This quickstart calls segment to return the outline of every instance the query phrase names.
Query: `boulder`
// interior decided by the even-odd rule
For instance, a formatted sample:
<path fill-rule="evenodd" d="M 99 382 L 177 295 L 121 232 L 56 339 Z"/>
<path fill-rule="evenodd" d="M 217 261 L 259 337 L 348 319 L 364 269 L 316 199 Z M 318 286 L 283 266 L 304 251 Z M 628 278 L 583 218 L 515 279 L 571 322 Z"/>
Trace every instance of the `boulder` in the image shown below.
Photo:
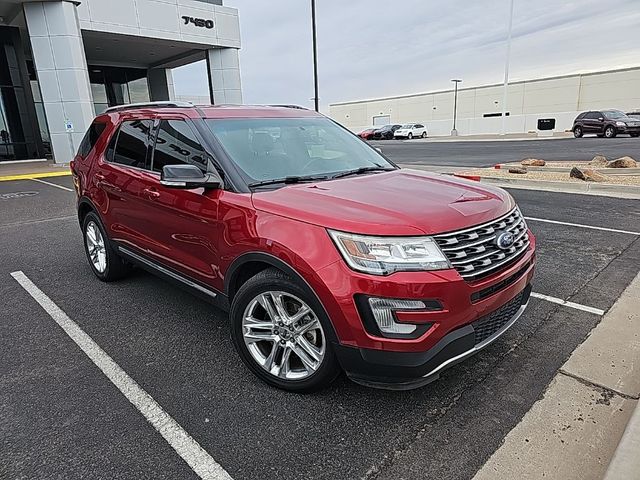
<path fill-rule="evenodd" d="M 511 167 L 513 168 L 509 168 L 508 171 L 509 173 L 518 174 L 525 174 L 527 173 L 527 169 L 526 168 L 518 167 Z"/>
<path fill-rule="evenodd" d="M 590 166 L 601 167 L 603 167 L 607 165 L 608 161 L 605 155 L 597 155 L 593 157 L 593 158 L 589 163 Z"/>
<path fill-rule="evenodd" d="M 609 162 L 606 165 L 607 168 L 637 168 L 639 163 L 629 156 L 625 156 Z"/>
<path fill-rule="evenodd" d="M 521 161 L 521 165 L 526 166 L 543 166 L 547 163 L 544 160 L 532 158 L 528 158 Z"/>
<path fill-rule="evenodd" d="M 577 178 L 584 181 L 595 182 L 606 182 L 608 179 L 608 177 L 594 170 L 590 169 L 582 169 L 577 167 L 573 167 L 570 172 L 570 177 Z"/>

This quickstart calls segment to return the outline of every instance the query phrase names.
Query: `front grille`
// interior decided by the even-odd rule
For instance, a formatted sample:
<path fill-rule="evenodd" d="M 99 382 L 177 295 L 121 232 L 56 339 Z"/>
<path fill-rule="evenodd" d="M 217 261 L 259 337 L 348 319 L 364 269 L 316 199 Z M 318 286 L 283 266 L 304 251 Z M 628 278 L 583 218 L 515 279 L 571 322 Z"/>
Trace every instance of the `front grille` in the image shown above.
<path fill-rule="evenodd" d="M 530 243 L 527 233 L 527 225 L 519 209 L 515 208 L 509 214 L 487 223 L 459 231 L 437 235 L 434 238 L 453 266 L 464 279 L 468 281 L 477 280 L 508 266 L 522 256 L 526 251 Z M 514 236 L 514 243 L 508 249 L 502 249 L 497 246 L 496 239 L 504 231 L 511 232 Z"/>
<path fill-rule="evenodd" d="M 480 343 L 490 337 L 504 326 L 510 320 L 514 317 L 523 302 L 523 298 L 527 293 L 526 289 L 497 310 L 487 315 L 472 323 L 475 334 L 475 344 Z"/>

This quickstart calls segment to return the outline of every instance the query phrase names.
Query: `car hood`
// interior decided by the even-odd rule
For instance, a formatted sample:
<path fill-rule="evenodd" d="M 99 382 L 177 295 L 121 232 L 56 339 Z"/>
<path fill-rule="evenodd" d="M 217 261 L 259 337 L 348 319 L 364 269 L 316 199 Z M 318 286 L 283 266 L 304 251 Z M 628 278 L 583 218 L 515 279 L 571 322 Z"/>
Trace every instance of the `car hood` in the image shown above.
<path fill-rule="evenodd" d="M 290 185 L 273 191 L 253 193 L 252 199 L 256 209 L 296 220 L 346 232 L 377 235 L 411 235 L 434 234 L 457 230 L 489 221 L 509 212 L 516 205 L 511 196 L 503 190 L 452 177 L 437 175 L 415 170 L 403 170 L 351 177 L 309 184 Z"/>

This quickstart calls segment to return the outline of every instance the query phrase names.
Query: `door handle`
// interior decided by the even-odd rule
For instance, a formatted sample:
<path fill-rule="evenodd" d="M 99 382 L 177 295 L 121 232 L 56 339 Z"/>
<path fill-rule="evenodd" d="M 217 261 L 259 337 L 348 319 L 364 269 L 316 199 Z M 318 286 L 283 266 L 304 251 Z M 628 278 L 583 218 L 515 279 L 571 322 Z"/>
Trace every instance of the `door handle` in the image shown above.
<path fill-rule="evenodd" d="M 142 190 L 143 195 L 149 199 L 154 200 L 160 197 L 160 192 L 152 188 L 146 188 Z"/>

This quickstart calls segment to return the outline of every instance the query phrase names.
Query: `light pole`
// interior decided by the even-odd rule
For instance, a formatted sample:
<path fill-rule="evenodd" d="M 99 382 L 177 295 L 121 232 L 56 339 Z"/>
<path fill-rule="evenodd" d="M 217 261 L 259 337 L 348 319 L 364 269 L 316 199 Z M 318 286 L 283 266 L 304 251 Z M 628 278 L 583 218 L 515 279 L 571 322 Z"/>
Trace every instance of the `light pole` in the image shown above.
<path fill-rule="evenodd" d="M 314 81 L 314 107 L 316 112 L 320 111 L 319 110 L 319 96 L 318 75 L 317 52 L 317 48 L 316 17 L 316 13 L 315 0 L 311 0 L 312 29 L 313 55 Z"/>
<path fill-rule="evenodd" d="M 457 136 L 458 134 L 457 130 L 456 130 L 457 108 L 458 83 L 460 83 L 463 81 L 460 79 L 453 79 L 450 81 L 454 82 L 454 101 L 453 124 L 453 128 L 451 132 L 451 136 Z"/>
<path fill-rule="evenodd" d="M 512 28 L 513 20 L 514 0 L 510 0 L 510 8 L 508 26 L 506 54 L 504 78 L 503 92 L 502 113 L 501 135 L 506 135 L 506 122 L 507 100 L 507 92 L 509 73 L 509 68 L 511 44 Z"/>

